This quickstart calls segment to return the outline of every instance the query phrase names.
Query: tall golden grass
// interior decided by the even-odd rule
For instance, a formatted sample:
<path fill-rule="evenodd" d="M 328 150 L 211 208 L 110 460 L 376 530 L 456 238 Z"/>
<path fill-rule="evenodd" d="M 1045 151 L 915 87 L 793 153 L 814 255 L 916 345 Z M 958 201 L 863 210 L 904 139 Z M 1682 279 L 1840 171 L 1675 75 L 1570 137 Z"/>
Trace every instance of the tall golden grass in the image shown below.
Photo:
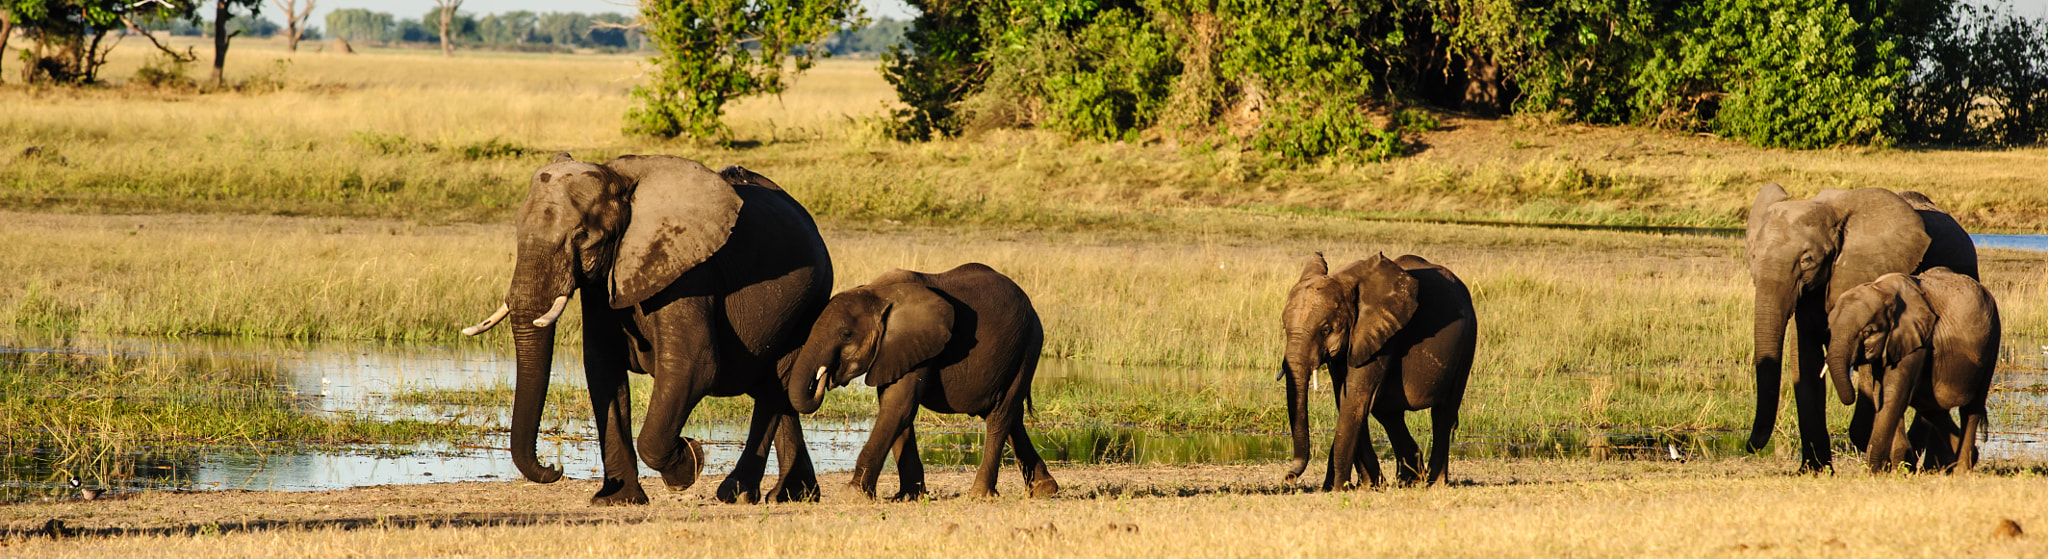
<path fill-rule="evenodd" d="M 715 165 L 742 164 L 779 179 L 829 220 L 986 223 L 1035 227 L 1179 227 L 1178 222 L 1132 222 L 1123 209 L 1258 208 L 1357 212 L 1377 216 L 1641 225 L 1735 226 L 1760 182 L 1782 182 L 1797 195 L 1829 187 L 1878 186 L 1926 191 L 1975 229 L 2040 231 L 2048 221 L 2048 179 L 2028 170 L 2048 167 L 2048 148 L 1989 151 L 1860 149 L 1789 152 L 1631 127 L 1558 126 L 1527 120 L 1447 119 L 1448 129 L 1422 135 L 1417 155 L 1382 164 L 1323 163 L 1299 168 L 1274 168 L 1235 148 L 1156 137 L 1128 144 L 1076 143 L 1042 131 L 998 131 L 970 138 L 907 145 L 886 139 L 882 120 L 896 101 L 870 61 L 828 60 L 797 78 L 787 94 L 739 100 L 729 107 L 730 145 L 658 141 L 621 134 L 628 89 L 645 77 L 636 56 L 464 53 L 450 60 L 419 51 L 370 49 L 363 54 L 286 53 L 267 43 L 247 41 L 230 55 L 230 80 L 275 74 L 275 60 L 286 60 L 282 91 L 202 93 L 117 87 L 86 90 L 0 87 L 0 190 L 0 207 L 22 210 L 269 213 L 391 217 L 435 222 L 501 220 L 522 196 L 525 176 L 556 150 L 595 160 L 632 151 L 694 156 Z M 115 50 L 106 75 L 117 83 L 151 53 L 133 41 Z M 29 146 L 44 148 L 45 157 L 18 157 Z"/>

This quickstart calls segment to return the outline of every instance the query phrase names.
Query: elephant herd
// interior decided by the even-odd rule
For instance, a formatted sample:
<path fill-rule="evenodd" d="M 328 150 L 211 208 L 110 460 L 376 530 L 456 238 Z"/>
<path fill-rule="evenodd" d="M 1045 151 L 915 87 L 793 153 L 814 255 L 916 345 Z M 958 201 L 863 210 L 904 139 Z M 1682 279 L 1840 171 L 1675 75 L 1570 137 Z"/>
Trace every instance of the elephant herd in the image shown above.
<path fill-rule="evenodd" d="M 1022 422 L 1045 334 L 1037 312 L 1022 287 L 986 265 L 968 264 L 936 274 L 896 270 L 834 295 L 831 257 L 810 213 L 772 180 L 737 166 L 714 171 L 695 161 L 673 156 L 622 156 L 598 165 L 560 154 L 534 174 L 516 218 L 516 262 L 504 304 L 484 322 L 463 330 L 472 337 L 510 319 L 517 364 L 511 440 L 513 463 L 530 482 L 553 483 L 562 471 L 537 461 L 535 446 L 550 377 L 556 323 L 578 290 L 583 324 L 583 360 L 605 476 L 593 504 L 646 504 L 635 461 L 642 461 L 676 491 L 693 486 L 705 464 L 702 444 L 680 433 L 703 397 L 749 395 L 756 404 L 741 455 L 714 495 L 726 503 L 815 499 L 820 489 L 802 435 L 800 416 L 817 411 L 827 391 L 861 379 L 877 390 L 877 420 L 853 470 L 851 488 L 872 498 L 885 460 L 896 459 L 901 499 L 925 494 L 914 421 L 919 408 L 986 418 L 986 439 L 971 494 L 993 496 L 1004 447 L 1012 449 L 1031 496 L 1051 496 L 1058 488 Z M 1799 328 L 1799 375 L 1794 381 L 1804 469 L 1829 467 L 1822 368 L 1830 372 L 1841 400 L 1856 405 L 1851 438 L 1869 451 L 1874 470 L 1925 451 L 1931 465 L 1971 467 L 2000 335 L 1995 303 L 1976 281 L 1975 248 L 1956 222 L 1915 192 L 1830 190 L 1797 202 L 1771 184 L 1760 193 L 1748 227 L 1750 273 L 1755 277 L 1758 408 L 1752 447 L 1767 444 L 1775 420 L 1782 340 L 1788 318 Z M 1384 482 L 1365 418 L 1377 418 L 1387 430 L 1400 482 L 1441 481 L 1478 341 L 1472 294 L 1451 270 L 1416 256 L 1375 256 L 1331 269 L 1318 253 L 1308 260 L 1282 311 L 1287 348 L 1279 375 L 1285 383 L 1295 453 L 1285 478 L 1291 483 L 1306 470 L 1310 452 L 1307 396 L 1324 366 L 1339 409 L 1324 489 Z M 635 445 L 627 373 L 652 376 L 650 402 Z M 1433 443 L 1427 466 L 1403 421 L 1405 411 L 1431 410 Z M 775 486 L 761 487 L 771 446 L 780 462 Z M 1914 424 L 1900 428 L 1906 407 L 1918 410 Z M 1955 407 L 1964 413 L 1960 428 L 1947 413 Z"/>

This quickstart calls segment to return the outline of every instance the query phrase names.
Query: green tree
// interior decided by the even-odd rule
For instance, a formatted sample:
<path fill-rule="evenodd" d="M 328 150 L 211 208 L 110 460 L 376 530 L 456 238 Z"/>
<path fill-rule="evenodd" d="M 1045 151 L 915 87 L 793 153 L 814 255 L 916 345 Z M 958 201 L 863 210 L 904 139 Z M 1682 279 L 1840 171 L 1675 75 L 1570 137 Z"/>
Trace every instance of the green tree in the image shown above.
<path fill-rule="evenodd" d="M 335 10 L 326 15 L 325 21 L 327 34 L 351 42 L 373 42 L 382 43 L 391 41 L 391 34 L 395 26 L 392 14 L 371 11 L 366 9 L 352 8 Z"/>
<path fill-rule="evenodd" d="M 641 103 L 627 112 L 627 132 L 664 137 L 722 138 L 727 130 L 721 120 L 723 105 L 731 99 L 748 95 L 781 93 L 785 86 L 785 64 L 793 62 L 796 72 L 807 70 L 818 53 L 830 54 L 820 44 L 830 33 L 866 24 L 856 0 L 648 0 L 641 3 L 643 31 L 660 52 L 650 60 L 656 67 L 650 83 L 634 88 L 632 95 Z"/>
<path fill-rule="evenodd" d="M 144 2 L 128 0 L 0 0 L 0 10 L 17 30 L 34 44 L 31 50 L 25 49 L 23 80 L 29 82 L 47 81 L 56 83 L 81 84 L 94 82 L 114 43 L 103 40 L 108 33 L 146 19 L 192 19 L 198 7 L 196 0 L 171 0 Z"/>

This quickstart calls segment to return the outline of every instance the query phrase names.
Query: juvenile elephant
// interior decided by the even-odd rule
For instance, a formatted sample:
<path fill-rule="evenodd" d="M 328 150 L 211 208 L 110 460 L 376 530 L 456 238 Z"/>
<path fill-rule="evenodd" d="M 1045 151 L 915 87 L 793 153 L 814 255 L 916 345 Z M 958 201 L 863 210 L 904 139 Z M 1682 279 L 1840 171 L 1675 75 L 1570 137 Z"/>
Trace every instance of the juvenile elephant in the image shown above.
<path fill-rule="evenodd" d="M 535 443 L 550 376 L 556 324 L 573 293 L 581 291 L 585 369 L 606 476 L 593 504 L 646 504 L 638 478 L 630 429 L 627 371 L 650 374 L 654 381 L 646 420 L 640 434 L 637 454 L 675 490 L 691 487 L 704 465 L 700 443 L 678 436 L 693 409 L 704 396 L 750 395 L 755 401 L 751 427 L 740 460 L 716 493 L 721 501 L 756 501 L 770 441 L 775 441 L 782 474 L 770 497 L 781 500 L 815 497 L 816 483 L 796 415 L 777 379 L 830 294 L 833 273 L 828 252 L 809 213 L 771 180 L 736 166 L 717 173 L 693 160 L 667 156 L 621 156 L 602 165 L 576 161 L 562 153 L 532 176 L 529 194 L 516 217 L 517 259 L 505 305 L 487 320 L 463 331 L 472 337 L 511 317 L 517 357 L 517 379 L 510 439 L 514 463 L 530 482 L 555 482 L 562 473 L 535 460 Z"/>
<path fill-rule="evenodd" d="M 1869 464 L 1873 472 L 1888 470 L 1910 447 L 1899 425 L 1907 407 L 1915 408 L 1918 417 L 1941 429 L 1930 435 L 1954 454 L 1958 466 L 1966 472 L 1974 468 L 1976 435 L 1985 420 L 1987 399 L 1999 351 L 2001 326 L 1995 300 L 1977 281 L 1939 266 L 1916 276 L 1887 274 L 1842 293 L 1829 316 L 1832 337 L 1828 367 L 1842 403 L 1851 403 L 1858 392 L 1878 405 L 1868 443 Z M 1959 407 L 1963 418 L 1959 435 L 1947 411 Z M 1851 380 L 1852 368 L 1868 365 L 1867 373 Z"/>
<path fill-rule="evenodd" d="M 1841 293 L 1886 273 L 1916 273 L 1941 265 L 1966 276 L 1977 277 L 1977 259 L 1973 242 L 1955 220 L 1918 193 L 1869 188 L 1846 190 L 1826 189 L 1809 200 L 1792 200 L 1781 186 L 1770 184 L 1762 186 L 1749 213 L 1746 236 L 1748 265 L 1754 284 L 1754 365 L 1758 403 L 1749 444 L 1752 450 L 1765 448 L 1771 438 L 1780 399 L 1781 361 L 1787 321 L 1796 317 L 1799 363 L 1794 388 L 1803 470 L 1817 471 L 1831 466 L 1822 373 L 1830 331 L 1827 315 Z M 1859 401 L 1851 423 L 1851 438 L 1861 444 L 1870 428 L 1871 403 Z"/>
<path fill-rule="evenodd" d="M 985 446 L 972 490 L 974 496 L 993 496 L 1005 441 L 1011 445 L 1032 497 L 1050 496 L 1059 488 L 1034 448 L 1022 421 L 1043 340 L 1042 325 L 1027 295 L 1009 278 L 982 264 L 969 263 L 936 275 L 897 269 L 832 298 L 815 324 L 786 382 L 789 398 L 803 414 L 816 411 L 828 389 L 845 385 L 861 375 L 878 391 L 879 411 L 870 437 L 858 457 L 850 485 L 873 498 L 886 451 L 896 456 L 900 481 L 899 499 L 916 498 L 924 493 L 923 470 L 918 458 L 914 421 L 919 405 L 938 413 L 962 413 L 986 418 Z"/>
<path fill-rule="evenodd" d="M 1352 470 L 1359 466 L 1375 487 L 1384 481 L 1365 421 L 1368 411 L 1384 425 L 1397 456 L 1399 480 L 1405 484 L 1421 479 L 1421 452 L 1405 425 L 1404 412 L 1429 409 L 1434 427 L 1427 482 L 1434 484 L 1445 479 L 1451 441 L 1476 348 L 1476 318 L 1469 290 L 1450 270 L 1410 254 L 1391 261 L 1381 254 L 1329 272 L 1323 256 L 1316 252 L 1289 293 L 1283 316 L 1287 337 L 1285 359 L 1279 375 L 1286 379 L 1295 455 L 1286 479 L 1290 483 L 1305 471 L 1310 452 L 1308 406 L 1311 377 L 1318 367 L 1328 364 L 1338 408 L 1338 425 L 1323 489 L 1350 487 Z"/>

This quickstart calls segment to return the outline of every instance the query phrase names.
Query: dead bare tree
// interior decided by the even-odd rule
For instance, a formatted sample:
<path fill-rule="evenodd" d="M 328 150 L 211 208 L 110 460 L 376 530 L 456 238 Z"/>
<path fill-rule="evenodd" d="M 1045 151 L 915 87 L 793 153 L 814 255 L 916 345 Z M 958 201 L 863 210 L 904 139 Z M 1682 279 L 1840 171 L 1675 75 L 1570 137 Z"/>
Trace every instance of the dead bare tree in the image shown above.
<path fill-rule="evenodd" d="M 462 3 L 463 0 L 435 0 L 435 4 L 440 8 L 440 43 L 445 57 L 452 57 L 452 44 L 450 40 L 450 28 L 452 24 L 453 15 Z"/>
<path fill-rule="evenodd" d="M 303 10 L 299 6 L 301 0 L 272 0 L 273 4 L 283 13 L 286 21 L 286 30 L 285 34 L 289 52 L 296 52 L 298 45 L 302 39 L 306 25 L 315 6 L 315 0 L 303 0 Z"/>

